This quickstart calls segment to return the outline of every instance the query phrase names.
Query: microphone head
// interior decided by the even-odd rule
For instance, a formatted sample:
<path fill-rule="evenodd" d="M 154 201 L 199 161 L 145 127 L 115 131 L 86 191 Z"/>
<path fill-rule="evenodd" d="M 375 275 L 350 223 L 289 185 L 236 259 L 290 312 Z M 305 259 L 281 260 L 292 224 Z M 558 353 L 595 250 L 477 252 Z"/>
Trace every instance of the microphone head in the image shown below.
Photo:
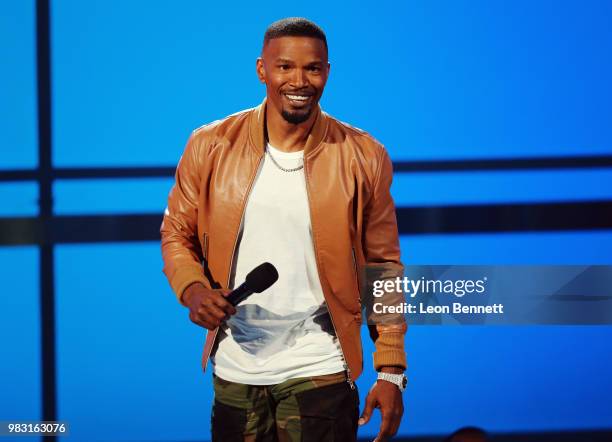
<path fill-rule="evenodd" d="M 266 262 L 259 265 L 246 275 L 245 282 L 248 288 L 255 293 L 260 293 L 268 288 L 278 280 L 278 273 L 275 267 L 270 263 Z"/>

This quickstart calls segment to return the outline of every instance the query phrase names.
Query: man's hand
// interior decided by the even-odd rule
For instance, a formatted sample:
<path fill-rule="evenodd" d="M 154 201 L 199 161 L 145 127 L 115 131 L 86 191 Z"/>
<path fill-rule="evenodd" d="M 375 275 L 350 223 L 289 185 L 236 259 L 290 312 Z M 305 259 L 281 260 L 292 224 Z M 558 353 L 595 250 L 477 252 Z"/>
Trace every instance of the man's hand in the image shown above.
<path fill-rule="evenodd" d="M 225 320 L 230 316 L 236 313 L 236 309 L 227 301 L 224 295 L 230 292 L 227 290 L 210 290 L 200 283 L 195 283 L 188 286 L 183 295 L 183 300 L 190 310 L 189 317 L 192 322 L 209 330 L 214 330 Z"/>
<path fill-rule="evenodd" d="M 402 395 L 397 385 L 383 380 L 378 380 L 372 387 L 367 395 L 364 409 L 358 423 L 362 425 L 366 424 L 370 419 L 374 408 L 379 408 L 381 412 L 382 420 L 379 432 L 374 442 L 385 442 L 391 437 L 395 435 L 399 427 L 403 413 L 403 406 Z M 380 371 L 390 373 L 399 374 L 403 373 L 403 369 L 392 367 L 383 367 Z"/>

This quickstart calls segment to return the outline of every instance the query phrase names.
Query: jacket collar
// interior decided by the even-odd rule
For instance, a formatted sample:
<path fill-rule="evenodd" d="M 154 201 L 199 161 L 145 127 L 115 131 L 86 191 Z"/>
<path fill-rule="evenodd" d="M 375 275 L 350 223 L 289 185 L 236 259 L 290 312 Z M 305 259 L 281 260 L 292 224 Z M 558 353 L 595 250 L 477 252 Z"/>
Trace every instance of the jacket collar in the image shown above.
<path fill-rule="evenodd" d="M 263 155 L 265 148 L 265 122 L 266 100 L 264 97 L 263 103 L 253 109 L 250 116 L 249 127 L 251 141 L 258 155 Z M 310 132 L 307 139 L 304 150 L 304 156 L 306 157 L 317 149 L 324 137 L 326 133 L 328 125 L 328 117 L 326 113 L 322 111 L 319 105 L 317 105 L 316 114 L 316 119 Z"/>

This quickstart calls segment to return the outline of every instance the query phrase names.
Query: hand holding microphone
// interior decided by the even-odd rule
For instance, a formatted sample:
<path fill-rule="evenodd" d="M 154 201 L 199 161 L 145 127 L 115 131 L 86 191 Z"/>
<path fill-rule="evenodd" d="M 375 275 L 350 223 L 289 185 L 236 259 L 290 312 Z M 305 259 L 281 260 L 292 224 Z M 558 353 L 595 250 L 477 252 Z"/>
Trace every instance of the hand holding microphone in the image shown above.
<path fill-rule="evenodd" d="M 234 307 L 254 293 L 260 293 L 272 286 L 278 279 L 278 273 L 275 267 L 271 263 L 265 262 L 258 266 L 246 275 L 245 282 L 227 295 L 227 299 Z"/>
<path fill-rule="evenodd" d="M 235 306 L 254 293 L 261 293 L 275 283 L 278 278 L 278 272 L 272 264 L 266 262 L 258 266 L 247 275 L 244 283 L 232 291 L 208 289 L 200 283 L 194 283 L 187 288 L 183 296 L 184 302 L 190 310 L 189 317 L 192 322 L 210 330 L 215 330 L 227 317 L 236 313 Z"/>

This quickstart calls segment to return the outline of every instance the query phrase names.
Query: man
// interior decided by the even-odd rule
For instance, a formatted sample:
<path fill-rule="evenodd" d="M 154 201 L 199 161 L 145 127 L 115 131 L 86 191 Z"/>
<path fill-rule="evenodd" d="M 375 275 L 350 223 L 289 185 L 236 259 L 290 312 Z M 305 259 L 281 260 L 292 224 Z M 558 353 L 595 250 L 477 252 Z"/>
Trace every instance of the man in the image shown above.
<path fill-rule="evenodd" d="M 203 359 L 204 369 L 209 358 L 214 368 L 215 398 L 212 421 L 212 440 L 225 442 L 262 440 L 356 441 L 357 425 L 367 423 L 374 408 L 381 409 L 382 421 L 377 440 L 384 441 L 396 433 L 403 413 L 402 392 L 405 385 L 405 355 L 403 345 L 406 326 L 402 317 L 368 326 L 375 344 L 374 363 L 380 377 L 370 391 L 360 419 L 354 381 L 362 371 L 360 328 L 362 321 L 360 287 L 366 295 L 375 279 L 392 279 L 402 275 L 394 206 L 389 191 L 392 175 L 391 163 L 385 150 L 374 138 L 323 113 L 318 105 L 330 71 L 326 36 L 318 26 L 303 18 L 289 18 L 274 23 L 266 30 L 261 56 L 255 65 L 259 79 L 266 87 L 266 99 L 261 105 L 194 130 L 180 159 L 161 230 L 164 271 L 180 302 L 189 309 L 190 320 L 208 330 Z M 230 288 L 241 284 L 249 271 L 266 260 L 278 268 L 279 280 L 270 288 L 233 307 L 225 298 Z"/>

